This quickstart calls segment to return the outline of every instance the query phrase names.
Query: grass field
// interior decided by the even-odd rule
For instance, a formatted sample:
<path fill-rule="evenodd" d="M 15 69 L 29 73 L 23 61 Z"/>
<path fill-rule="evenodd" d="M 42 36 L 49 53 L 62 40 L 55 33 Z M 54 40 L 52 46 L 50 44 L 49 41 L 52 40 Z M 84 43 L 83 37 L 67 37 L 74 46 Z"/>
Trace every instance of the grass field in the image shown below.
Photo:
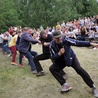
<path fill-rule="evenodd" d="M 70 92 L 63 94 L 60 93 L 61 87 L 57 81 L 54 78 L 49 71 L 49 66 L 51 65 L 51 61 L 49 60 L 41 61 L 41 65 L 42 65 L 44 70 L 46 73 L 46 75 L 42 77 L 37 77 L 34 75 L 30 73 L 30 67 L 27 60 L 23 60 L 25 67 L 21 68 L 17 66 L 14 66 L 10 64 L 11 62 L 11 57 L 7 57 L 7 55 L 2 55 L 1 51 L 0 53 L 0 98 L 94 98 L 92 94 L 90 93 L 91 91 L 91 89 L 86 85 L 82 79 L 71 67 L 67 67 L 64 69 L 66 73 L 67 73 L 69 78 L 68 78 L 67 82 L 72 86 L 72 90 Z M 90 49 L 82 47 L 83 48 L 76 47 L 72 47 L 75 52 L 76 53 L 78 58 L 80 62 L 82 67 L 88 72 L 95 83 L 98 88 L 98 49 L 94 50 L 95 49 Z M 36 52 L 41 53 L 41 46 L 39 45 L 34 45 L 33 48 L 33 50 L 38 51 Z M 18 64 L 18 54 L 17 52 L 17 57 L 16 61 Z"/>

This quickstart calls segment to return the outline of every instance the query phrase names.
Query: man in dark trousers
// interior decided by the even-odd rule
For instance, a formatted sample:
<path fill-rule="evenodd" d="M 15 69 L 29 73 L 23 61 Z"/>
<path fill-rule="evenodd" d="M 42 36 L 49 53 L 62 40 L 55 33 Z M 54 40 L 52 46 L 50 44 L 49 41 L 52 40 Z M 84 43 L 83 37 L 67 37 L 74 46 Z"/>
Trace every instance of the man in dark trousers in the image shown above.
<path fill-rule="evenodd" d="M 37 71 L 36 77 L 37 76 L 44 76 L 45 74 L 45 72 L 44 72 L 42 67 L 39 61 L 44 60 L 51 59 L 50 55 L 49 46 L 49 45 L 53 38 L 52 39 L 52 35 L 48 34 L 44 31 L 42 31 L 40 32 L 40 36 L 39 40 L 41 41 L 42 47 L 42 54 L 40 54 L 35 57 L 34 56 L 34 61 Z M 68 78 L 66 73 L 62 70 L 61 71 L 62 76 L 63 74 L 64 79 L 67 79 Z"/>
<path fill-rule="evenodd" d="M 50 48 L 51 57 L 54 61 L 54 63 L 50 66 L 49 70 L 50 68 L 50 71 L 52 74 L 60 84 L 62 87 L 61 92 L 64 93 L 62 92 L 67 92 L 73 88 L 67 84 L 69 83 L 66 83 L 66 81 L 62 76 L 60 73 L 60 71 L 64 69 L 66 66 L 71 67 L 78 73 L 89 87 L 93 89 L 92 90 L 94 94 L 95 97 L 98 97 L 98 92 L 95 85 L 94 84 L 94 83 L 87 72 L 81 67 L 79 62 L 74 52 L 71 48 L 70 46 L 72 45 L 75 46 L 80 46 L 84 47 L 83 46 L 87 47 L 91 46 L 98 47 L 98 44 L 94 43 L 87 42 L 83 41 L 80 41 L 72 39 L 66 37 L 62 37 L 62 35 L 60 31 L 54 31 L 53 34 L 53 40 L 50 44 L 49 48 Z"/>

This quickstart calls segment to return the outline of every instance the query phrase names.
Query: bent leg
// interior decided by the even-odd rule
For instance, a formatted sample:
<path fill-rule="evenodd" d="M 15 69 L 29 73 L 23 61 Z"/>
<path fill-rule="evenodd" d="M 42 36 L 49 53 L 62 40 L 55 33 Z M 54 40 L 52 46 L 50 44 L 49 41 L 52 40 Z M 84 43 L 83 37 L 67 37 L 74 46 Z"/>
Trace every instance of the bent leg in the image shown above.
<path fill-rule="evenodd" d="M 50 66 L 49 69 L 52 74 L 55 78 L 60 84 L 61 85 L 62 85 L 66 82 L 62 75 L 60 71 L 63 70 L 55 66 L 57 65 L 54 64 Z"/>
<path fill-rule="evenodd" d="M 35 58 L 34 56 L 34 61 L 37 71 L 38 72 L 43 71 L 43 69 L 39 61 L 41 60 L 45 60 L 49 59 L 49 55 L 41 54 L 39 56 L 38 54 Z"/>
<path fill-rule="evenodd" d="M 33 59 L 33 58 L 29 51 L 28 52 L 23 54 L 28 60 L 31 67 L 31 69 L 32 71 L 36 69 Z"/>

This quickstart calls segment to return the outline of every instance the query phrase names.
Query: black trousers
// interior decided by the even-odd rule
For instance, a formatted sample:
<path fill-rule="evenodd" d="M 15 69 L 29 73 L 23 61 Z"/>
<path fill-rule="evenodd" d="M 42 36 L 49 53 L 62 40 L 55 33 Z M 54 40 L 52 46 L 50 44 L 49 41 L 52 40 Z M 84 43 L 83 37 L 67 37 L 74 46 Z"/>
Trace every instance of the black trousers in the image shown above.
<path fill-rule="evenodd" d="M 37 71 L 38 72 L 43 71 L 43 69 L 39 61 L 44 60 L 51 59 L 49 54 L 39 54 L 41 55 L 36 55 L 38 56 L 34 57 L 34 60 L 33 58 Z M 66 74 L 62 69 L 60 72 L 62 76 Z M 53 62 L 52 59 L 51 61 Z"/>
<path fill-rule="evenodd" d="M 39 61 L 41 60 L 45 60 L 50 59 L 50 55 L 46 54 L 40 54 L 41 55 L 37 55 L 35 58 L 34 56 L 34 62 L 38 73 L 39 72 L 43 70 L 43 69 Z"/>
<path fill-rule="evenodd" d="M 93 86 L 93 82 L 88 73 L 81 67 L 79 62 L 77 58 L 75 58 L 74 57 L 73 62 L 71 66 L 82 78 L 88 86 L 92 88 Z M 60 84 L 61 85 L 62 85 L 66 82 L 64 78 L 62 76 L 60 72 L 60 71 L 66 67 L 65 62 L 61 62 L 61 65 L 56 64 L 52 64 L 49 69 L 52 74 Z"/>

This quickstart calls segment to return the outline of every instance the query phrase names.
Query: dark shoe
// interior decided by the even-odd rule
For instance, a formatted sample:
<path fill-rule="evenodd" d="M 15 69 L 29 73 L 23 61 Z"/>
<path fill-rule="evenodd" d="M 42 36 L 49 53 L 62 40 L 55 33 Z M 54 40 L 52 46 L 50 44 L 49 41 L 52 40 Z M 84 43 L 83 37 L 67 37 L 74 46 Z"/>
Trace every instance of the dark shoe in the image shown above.
<path fill-rule="evenodd" d="M 39 72 L 35 75 L 38 76 L 44 76 L 45 74 L 45 72 L 43 71 Z"/>
<path fill-rule="evenodd" d="M 23 64 L 19 64 L 20 67 L 24 67 L 24 65 Z"/>
<path fill-rule="evenodd" d="M 98 91 L 95 87 L 94 89 L 93 87 L 92 92 L 95 98 L 98 98 Z"/>

